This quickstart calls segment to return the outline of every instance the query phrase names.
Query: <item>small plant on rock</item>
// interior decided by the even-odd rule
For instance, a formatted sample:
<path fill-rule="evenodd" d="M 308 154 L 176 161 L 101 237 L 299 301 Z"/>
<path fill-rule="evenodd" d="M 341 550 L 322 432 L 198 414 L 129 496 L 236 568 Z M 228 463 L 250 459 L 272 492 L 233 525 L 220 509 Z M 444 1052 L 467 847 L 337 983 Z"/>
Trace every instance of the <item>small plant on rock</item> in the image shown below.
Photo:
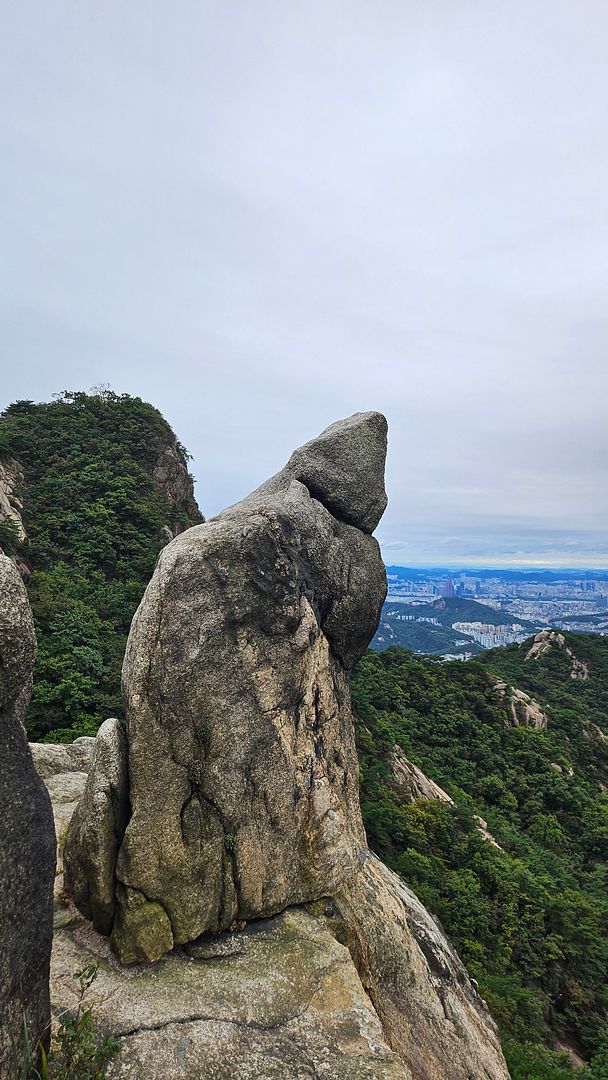
<path fill-rule="evenodd" d="M 48 1056 L 42 1046 L 38 1047 L 40 1060 L 39 1069 L 31 1069 L 29 1076 L 34 1080 L 104 1080 L 104 1069 L 108 1062 L 119 1051 L 119 1044 L 113 1036 L 108 1036 L 100 1041 L 96 1030 L 91 1006 L 86 1004 L 86 998 L 97 977 L 98 965 L 94 963 L 75 973 L 74 977 L 78 983 L 78 998 L 75 1012 L 64 1012 L 61 1016 L 58 1029 L 53 1036 Z M 26 1046 L 29 1050 L 26 1031 Z"/>

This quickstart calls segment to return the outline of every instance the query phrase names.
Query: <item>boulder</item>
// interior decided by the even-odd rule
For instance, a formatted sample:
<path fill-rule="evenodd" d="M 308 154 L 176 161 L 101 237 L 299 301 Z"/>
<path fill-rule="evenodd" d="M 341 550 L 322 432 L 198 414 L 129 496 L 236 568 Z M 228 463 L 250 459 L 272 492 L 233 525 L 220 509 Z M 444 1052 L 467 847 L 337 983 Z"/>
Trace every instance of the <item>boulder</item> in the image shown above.
<path fill-rule="evenodd" d="M 338 423 L 293 454 L 285 468 L 245 500 L 202 525 L 186 530 L 164 549 L 131 628 L 122 674 L 128 729 L 130 819 L 116 859 L 116 911 L 111 941 L 123 961 L 155 960 L 174 944 L 185 944 L 206 931 L 221 931 L 240 921 L 262 917 L 339 890 L 357 869 L 364 840 L 358 797 L 358 773 L 347 675 L 374 635 L 386 589 L 386 577 L 377 542 L 369 535 L 386 503 L 383 478 L 387 422 L 377 413 L 364 413 Z M 85 915 L 108 907 L 77 836 L 69 837 L 65 860 L 69 881 L 88 878 L 76 900 L 86 894 Z M 84 807 L 77 827 L 86 834 L 88 812 Z M 106 930 L 106 916 L 94 919 L 96 928 Z"/>
<path fill-rule="evenodd" d="M 55 864 L 55 836 L 50 798 L 35 769 L 22 721 L 30 698 L 36 644 L 32 617 L 24 585 L 14 564 L 0 554 L 0 791 L 0 925 L 2 929 L 2 948 L 0 952 L 0 1077 L 13 1077 L 23 1065 L 24 1022 L 32 1045 L 47 1042 L 50 1029 L 49 966 L 52 937 L 52 901 Z"/>
<path fill-rule="evenodd" d="M 117 853 L 129 816 L 128 772 L 126 732 L 123 721 L 112 718 L 105 721 L 99 729 L 89 775 L 81 798 L 72 817 L 63 853 L 64 867 L 64 888 L 74 899 L 81 912 L 89 918 L 102 933 L 110 934 L 114 923 L 116 886 L 115 871 Z M 47 786 L 54 781 L 63 791 L 67 779 L 75 774 L 62 774 L 47 781 Z"/>
<path fill-rule="evenodd" d="M 80 737 L 70 744 L 31 743 L 30 750 L 39 776 L 44 780 L 61 774 L 76 773 L 88 773 L 97 740 L 93 737 Z"/>
<path fill-rule="evenodd" d="M 57 1008 L 70 1010 L 72 990 L 64 975 L 96 957 L 102 961 L 90 1004 L 103 1033 L 115 1034 L 122 1050 L 107 1072 L 115 1080 L 145 1075 L 153 1080 L 202 1080 L 324 1077 L 328 1080 L 509 1080 L 492 1019 L 439 926 L 405 885 L 367 850 L 361 813 L 348 675 L 375 633 L 387 585 L 377 542 L 370 535 L 386 504 L 383 476 L 387 424 L 379 414 L 365 413 L 341 422 L 293 454 L 285 468 L 241 503 L 180 535 L 165 548 L 131 627 L 123 671 L 127 737 L 102 732 L 82 801 L 72 819 L 66 847 L 66 878 L 80 909 L 111 942 L 69 912 L 57 936 L 54 980 Z M 411 765 L 406 780 L 448 797 Z"/>

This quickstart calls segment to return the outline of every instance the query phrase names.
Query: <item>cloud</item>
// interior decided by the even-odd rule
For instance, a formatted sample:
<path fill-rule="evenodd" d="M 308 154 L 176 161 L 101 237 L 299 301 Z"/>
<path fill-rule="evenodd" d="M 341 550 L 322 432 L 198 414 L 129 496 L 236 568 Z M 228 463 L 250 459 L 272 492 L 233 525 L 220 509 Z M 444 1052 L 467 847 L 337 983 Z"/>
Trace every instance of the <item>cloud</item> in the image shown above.
<path fill-rule="evenodd" d="M 608 504 L 606 497 L 608 354 L 608 153 L 605 137 L 607 7 L 602 0 L 588 0 L 584 17 L 568 2 L 473 3 L 315 2 L 306 5 L 180 0 L 174 5 L 108 2 L 94 9 L 59 0 L 51 7 L 24 0 L 6 13 L 0 69 L 3 102 L 0 219 L 4 256 L 0 297 L 4 350 L 2 402 L 110 381 L 116 390 L 138 394 L 160 407 L 193 454 L 200 502 L 208 514 L 237 499 L 284 462 L 292 448 L 338 417 L 362 408 L 381 408 L 390 420 L 389 506 L 380 534 L 424 562 L 453 544 L 456 558 L 606 559 Z"/>

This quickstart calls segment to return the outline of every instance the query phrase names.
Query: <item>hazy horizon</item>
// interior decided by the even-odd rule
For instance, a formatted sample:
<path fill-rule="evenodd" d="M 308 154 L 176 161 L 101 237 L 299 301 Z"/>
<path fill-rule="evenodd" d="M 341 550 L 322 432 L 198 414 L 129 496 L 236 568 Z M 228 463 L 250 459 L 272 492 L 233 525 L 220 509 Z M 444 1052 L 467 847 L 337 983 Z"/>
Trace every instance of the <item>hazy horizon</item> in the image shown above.
<path fill-rule="evenodd" d="M 608 356 L 608 67 L 605 62 L 608 6 L 597 0 L 580 7 L 567 2 L 426 4 L 315 2 L 303 6 L 179 1 L 169 9 L 155 0 L 142 9 L 111 0 L 96 10 L 59 0 L 49 8 L 27 0 L 6 10 L 2 50 L 0 323 L 3 337 L 2 404 L 106 383 L 158 406 L 192 454 L 198 501 L 207 517 L 242 497 L 282 466 L 293 450 L 340 416 L 378 408 L 389 420 L 388 509 L 377 533 L 386 561 L 406 565 L 605 568 L 608 558 Z"/>

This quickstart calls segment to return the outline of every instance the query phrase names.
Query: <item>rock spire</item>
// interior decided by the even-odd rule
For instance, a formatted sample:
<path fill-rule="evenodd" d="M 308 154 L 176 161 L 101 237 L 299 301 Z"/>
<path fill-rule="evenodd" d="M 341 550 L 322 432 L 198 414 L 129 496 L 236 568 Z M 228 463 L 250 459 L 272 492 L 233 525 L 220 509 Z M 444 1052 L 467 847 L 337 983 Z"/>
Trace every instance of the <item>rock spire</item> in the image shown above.
<path fill-rule="evenodd" d="M 122 673 L 127 722 L 126 739 L 116 729 L 104 736 L 66 844 L 66 877 L 82 910 L 104 934 L 111 931 L 113 947 L 122 962 L 153 961 L 177 944 L 340 891 L 358 870 L 365 842 L 358 797 L 358 773 L 347 676 L 375 633 L 387 586 L 378 544 L 371 535 L 385 508 L 386 420 L 378 413 L 361 413 L 335 424 L 293 454 L 284 469 L 237 505 L 176 537 L 163 551 L 132 625 Z"/>

